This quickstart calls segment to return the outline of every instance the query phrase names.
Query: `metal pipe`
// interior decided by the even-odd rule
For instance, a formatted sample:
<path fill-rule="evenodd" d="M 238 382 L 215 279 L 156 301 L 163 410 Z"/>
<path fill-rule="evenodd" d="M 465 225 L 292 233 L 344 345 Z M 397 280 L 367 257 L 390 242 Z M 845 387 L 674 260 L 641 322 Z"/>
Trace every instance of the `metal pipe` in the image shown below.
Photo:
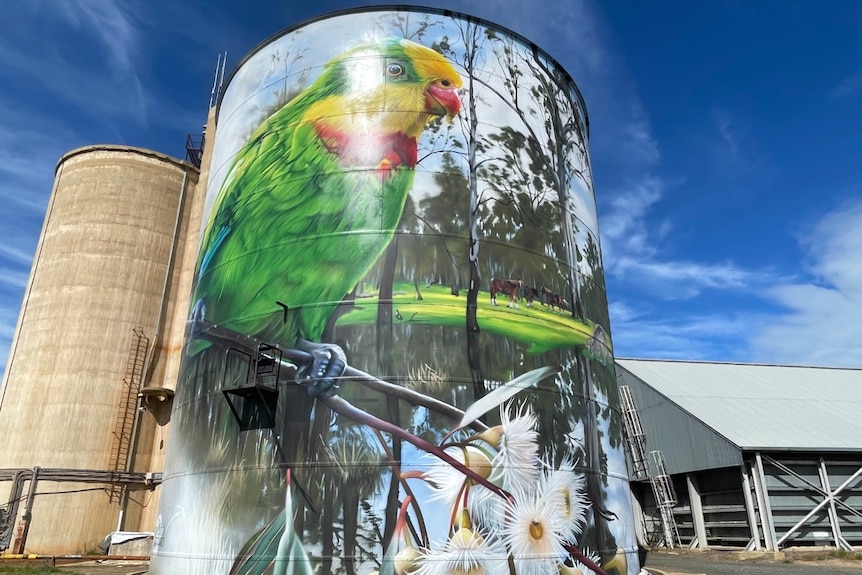
<path fill-rule="evenodd" d="M 827 499 L 829 503 L 828 515 L 834 542 L 836 548 L 842 549 L 846 551 L 853 551 L 852 547 L 843 539 L 835 504 L 834 498 L 832 494 L 830 484 L 824 459 L 820 456 L 819 465 L 819 474 L 822 487 L 827 494 Z"/>
<path fill-rule="evenodd" d="M 33 466 L 27 498 L 27 503 L 24 511 L 22 514 L 22 534 L 18 546 L 17 553 L 23 553 L 26 546 L 26 542 L 28 535 L 32 517 L 32 511 L 38 483 L 38 477 L 40 468 L 37 466 Z"/>
<path fill-rule="evenodd" d="M 15 470 L 12 479 L 13 484 L 10 492 L 9 501 L 7 505 L 6 523 L 0 531 L 0 551 L 4 551 L 9 548 L 11 541 L 19 506 L 22 496 L 24 482 L 31 474 L 32 470 L 22 470 Z"/>
<path fill-rule="evenodd" d="M 11 490 L 7 507 L 8 513 L 8 522 L 5 529 L 0 532 L 0 551 L 4 551 L 9 548 L 20 502 L 22 498 L 23 486 L 26 481 L 30 480 L 31 495 L 35 495 L 36 480 L 55 482 L 66 482 L 108 484 L 119 482 L 124 484 L 127 490 L 130 485 L 140 485 L 152 488 L 161 483 L 162 477 L 160 473 L 149 474 L 141 473 L 119 473 L 108 470 L 101 470 L 33 467 L 33 469 L 19 468 L 12 468 L 0 469 L 0 481 L 12 481 L 13 485 Z M 33 498 L 28 495 L 27 509 L 22 516 L 31 514 Z"/>
<path fill-rule="evenodd" d="M 144 370 L 144 376 L 140 387 L 145 387 L 152 377 L 152 367 L 156 346 L 161 338 L 166 307 L 168 286 L 173 269 L 183 206 L 187 189 L 188 167 L 185 167 L 176 212 L 170 251 L 163 283 L 162 294 L 153 341 L 147 354 Z M 141 427 L 141 416 L 143 409 L 142 398 L 137 398 L 129 449 L 129 454 L 124 471 L 129 472 L 133 469 Z M 129 490 L 128 485 L 124 485 L 120 499 L 116 531 L 124 530 L 129 497 Z"/>
<path fill-rule="evenodd" d="M 154 336 L 153 343 L 147 354 L 144 371 L 144 379 L 142 384 L 146 384 L 152 376 L 152 364 L 154 353 L 157 343 L 161 337 L 161 333 L 163 326 L 166 307 L 168 286 L 173 269 L 177 245 L 177 240 L 181 223 L 181 215 L 187 189 L 188 167 L 185 167 L 175 217 L 171 247 L 164 279 L 163 284 L 162 293 Z"/>
<path fill-rule="evenodd" d="M 42 481 L 64 482 L 65 481 L 85 483 L 111 483 L 113 478 L 119 483 L 138 484 L 148 486 L 154 486 L 160 484 L 162 479 L 161 473 L 148 474 L 139 472 L 120 473 L 110 470 L 79 469 L 65 468 L 49 468 L 39 467 L 39 475 Z M 20 473 L 23 477 L 23 481 L 28 480 L 33 469 L 6 468 L 8 469 L 0 469 L 0 481 L 12 481 Z"/>

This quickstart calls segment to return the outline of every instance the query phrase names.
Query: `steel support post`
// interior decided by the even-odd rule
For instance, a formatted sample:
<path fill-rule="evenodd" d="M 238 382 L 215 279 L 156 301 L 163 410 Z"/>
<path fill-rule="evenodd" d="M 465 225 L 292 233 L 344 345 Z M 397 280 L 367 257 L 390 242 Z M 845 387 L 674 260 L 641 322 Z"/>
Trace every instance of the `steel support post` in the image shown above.
<path fill-rule="evenodd" d="M 821 457 L 819 463 L 819 469 L 821 485 L 824 491 L 827 495 L 828 502 L 828 515 L 831 527 L 835 547 L 847 551 L 854 551 L 851 545 L 842 537 L 838 515 L 836 509 L 834 496 L 830 484 L 824 459 Z"/>
<path fill-rule="evenodd" d="M 760 530 L 758 526 L 755 504 L 752 495 L 752 489 L 750 475 L 744 463 L 740 468 L 744 498 L 748 522 L 752 538 L 748 545 L 747 550 L 761 549 Z"/>
<path fill-rule="evenodd" d="M 775 532 L 772 514 L 762 461 L 761 455 L 758 451 L 755 455 L 755 464 L 753 470 L 755 484 L 755 488 L 758 500 L 758 505 L 761 524 L 763 530 L 766 549 L 770 551 L 778 551 L 778 546 L 777 537 Z"/>
<path fill-rule="evenodd" d="M 695 534 L 697 545 L 700 548 L 707 548 L 708 544 L 704 518 L 702 501 L 697 478 L 690 473 L 687 473 L 686 478 L 690 504 L 690 508 Z"/>

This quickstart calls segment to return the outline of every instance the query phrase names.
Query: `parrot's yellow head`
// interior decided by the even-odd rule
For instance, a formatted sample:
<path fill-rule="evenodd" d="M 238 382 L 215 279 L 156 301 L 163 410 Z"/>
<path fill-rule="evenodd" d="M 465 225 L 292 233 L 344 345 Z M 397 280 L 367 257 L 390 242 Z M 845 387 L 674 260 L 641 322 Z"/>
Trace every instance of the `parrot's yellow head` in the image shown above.
<path fill-rule="evenodd" d="M 436 51 L 408 40 L 391 38 L 383 41 L 361 45 L 331 60 L 320 77 L 310 89 L 318 91 L 322 97 L 307 110 L 304 119 L 326 127 L 327 131 L 358 135 L 366 134 L 378 137 L 401 134 L 413 139 L 417 139 L 425 127 L 434 117 L 445 116 L 451 118 L 460 111 L 460 101 L 457 91 L 464 83 L 450 61 Z"/>

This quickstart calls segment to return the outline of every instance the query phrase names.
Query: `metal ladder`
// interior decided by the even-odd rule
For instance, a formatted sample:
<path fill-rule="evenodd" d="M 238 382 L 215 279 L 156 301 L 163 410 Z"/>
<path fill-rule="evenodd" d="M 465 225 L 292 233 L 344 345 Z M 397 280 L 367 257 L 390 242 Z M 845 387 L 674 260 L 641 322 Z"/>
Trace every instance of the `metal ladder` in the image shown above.
<path fill-rule="evenodd" d="M 631 390 L 628 386 L 621 385 L 619 388 L 623 426 L 626 442 L 632 463 L 632 474 L 635 480 L 649 481 L 659 514 L 661 525 L 661 542 L 668 547 L 682 545 L 673 513 L 673 508 L 677 502 L 672 480 L 666 472 L 662 452 L 655 450 L 649 452 L 653 462 L 651 470 L 646 451 L 646 439 Z"/>
<path fill-rule="evenodd" d="M 626 386 L 619 386 L 621 402 L 621 412 L 627 443 L 633 466 L 632 472 L 635 479 L 642 480 L 649 478 L 649 469 L 645 451 L 646 439 L 634 402 L 630 388 Z"/>
<path fill-rule="evenodd" d="M 678 502 L 671 478 L 666 472 L 662 451 L 654 450 L 649 453 L 653 461 L 655 472 L 650 479 L 653 492 L 660 514 L 663 531 L 665 546 L 672 548 L 682 545 L 673 512 L 673 508 Z"/>
<path fill-rule="evenodd" d="M 108 469 L 117 473 L 124 473 L 130 457 L 131 444 L 139 392 L 141 387 L 149 339 L 145 336 L 141 327 L 134 327 L 132 333 L 128 356 L 119 399 Z M 124 485 L 112 481 L 107 490 L 110 502 L 119 501 Z"/>

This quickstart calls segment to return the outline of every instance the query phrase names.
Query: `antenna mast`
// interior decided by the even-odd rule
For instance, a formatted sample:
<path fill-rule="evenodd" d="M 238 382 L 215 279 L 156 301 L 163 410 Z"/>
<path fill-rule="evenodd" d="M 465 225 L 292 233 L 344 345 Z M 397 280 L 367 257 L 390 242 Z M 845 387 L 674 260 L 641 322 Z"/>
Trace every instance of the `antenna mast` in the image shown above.
<path fill-rule="evenodd" d="M 209 105 L 210 109 L 215 105 L 222 90 L 226 65 L 227 51 L 218 55 L 217 63 L 215 70 Z"/>

